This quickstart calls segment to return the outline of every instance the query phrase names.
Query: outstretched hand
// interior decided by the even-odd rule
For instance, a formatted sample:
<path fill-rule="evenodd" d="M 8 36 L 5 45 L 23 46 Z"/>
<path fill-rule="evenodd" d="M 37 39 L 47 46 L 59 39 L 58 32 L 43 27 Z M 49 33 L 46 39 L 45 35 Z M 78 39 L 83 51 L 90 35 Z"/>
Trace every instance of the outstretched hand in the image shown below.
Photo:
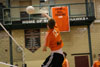
<path fill-rule="evenodd" d="M 51 19 L 51 17 L 46 13 L 42 13 L 43 18 L 44 17 L 48 17 L 46 18 Z"/>
<path fill-rule="evenodd" d="M 43 18 L 44 17 L 47 17 L 49 15 L 45 13 L 42 13 Z"/>

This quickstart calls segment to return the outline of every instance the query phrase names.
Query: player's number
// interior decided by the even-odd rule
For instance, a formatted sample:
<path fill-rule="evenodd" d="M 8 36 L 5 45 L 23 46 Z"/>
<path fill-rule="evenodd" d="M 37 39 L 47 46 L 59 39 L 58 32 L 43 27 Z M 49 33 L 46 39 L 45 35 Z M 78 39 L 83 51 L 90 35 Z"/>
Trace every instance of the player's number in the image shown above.
<path fill-rule="evenodd" d="M 58 35 L 58 33 L 54 28 L 53 33 L 56 38 Z"/>

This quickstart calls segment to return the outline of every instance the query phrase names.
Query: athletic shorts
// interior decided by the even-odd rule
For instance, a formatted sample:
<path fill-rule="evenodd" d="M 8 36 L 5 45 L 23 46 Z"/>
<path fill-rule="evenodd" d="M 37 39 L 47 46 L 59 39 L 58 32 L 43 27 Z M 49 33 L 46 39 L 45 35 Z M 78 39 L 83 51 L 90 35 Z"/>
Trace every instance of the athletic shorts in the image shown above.
<path fill-rule="evenodd" d="M 49 56 L 48 56 L 44 62 L 41 67 L 62 67 L 62 64 L 64 60 L 64 56 L 61 54 L 57 53 L 53 53 Z"/>

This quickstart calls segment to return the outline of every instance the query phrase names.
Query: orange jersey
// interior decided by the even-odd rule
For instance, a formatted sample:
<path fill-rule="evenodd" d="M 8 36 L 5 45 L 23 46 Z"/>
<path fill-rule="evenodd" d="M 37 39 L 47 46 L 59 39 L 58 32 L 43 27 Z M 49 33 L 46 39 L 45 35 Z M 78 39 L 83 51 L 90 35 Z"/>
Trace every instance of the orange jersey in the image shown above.
<path fill-rule="evenodd" d="M 95 61 L 93 65 L 93 67 L 100 67 L 100 61 Z"/>
<path fill-rule="evenodd" d="M 69 64 L 67 59 L 65 58 L 63 62 L 62 67 L 69 67 Z"/>
<path fill-rule="evenodd" d="M 51 51 L 55 51 L 58 50 L 63 47 L 63 43 L 61 39 L 60 33 L 58 29 L 59 28 L 54 27 L 56 28 L 48 30 L 48 33 L 47 33 L 45 45 L 51 49 Z"/>

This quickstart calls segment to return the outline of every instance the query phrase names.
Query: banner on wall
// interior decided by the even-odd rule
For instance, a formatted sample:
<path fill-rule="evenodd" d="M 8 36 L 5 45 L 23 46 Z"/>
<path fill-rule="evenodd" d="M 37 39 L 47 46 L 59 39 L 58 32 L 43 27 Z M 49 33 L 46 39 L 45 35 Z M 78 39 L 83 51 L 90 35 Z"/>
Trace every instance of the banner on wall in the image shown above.
<path fill-rule="evenodd" d="M 41 45 L 40 44 L 40 29 L 27 29 L 23 32 L 25 32 L 25 48 L 26 48 L 32 52 L 34 53 L 35 51 L 39 49 Z"/>
<path fill-rule="evenodd" d="M 69 32 L 70 30 L 69 16 L 69 14 L 68 7 L 66 6 L 62 6 L 64 7 L 52 7 L 52 16 L 53 18 L 56 22 L 57 26 L 61 32 Z"/>

